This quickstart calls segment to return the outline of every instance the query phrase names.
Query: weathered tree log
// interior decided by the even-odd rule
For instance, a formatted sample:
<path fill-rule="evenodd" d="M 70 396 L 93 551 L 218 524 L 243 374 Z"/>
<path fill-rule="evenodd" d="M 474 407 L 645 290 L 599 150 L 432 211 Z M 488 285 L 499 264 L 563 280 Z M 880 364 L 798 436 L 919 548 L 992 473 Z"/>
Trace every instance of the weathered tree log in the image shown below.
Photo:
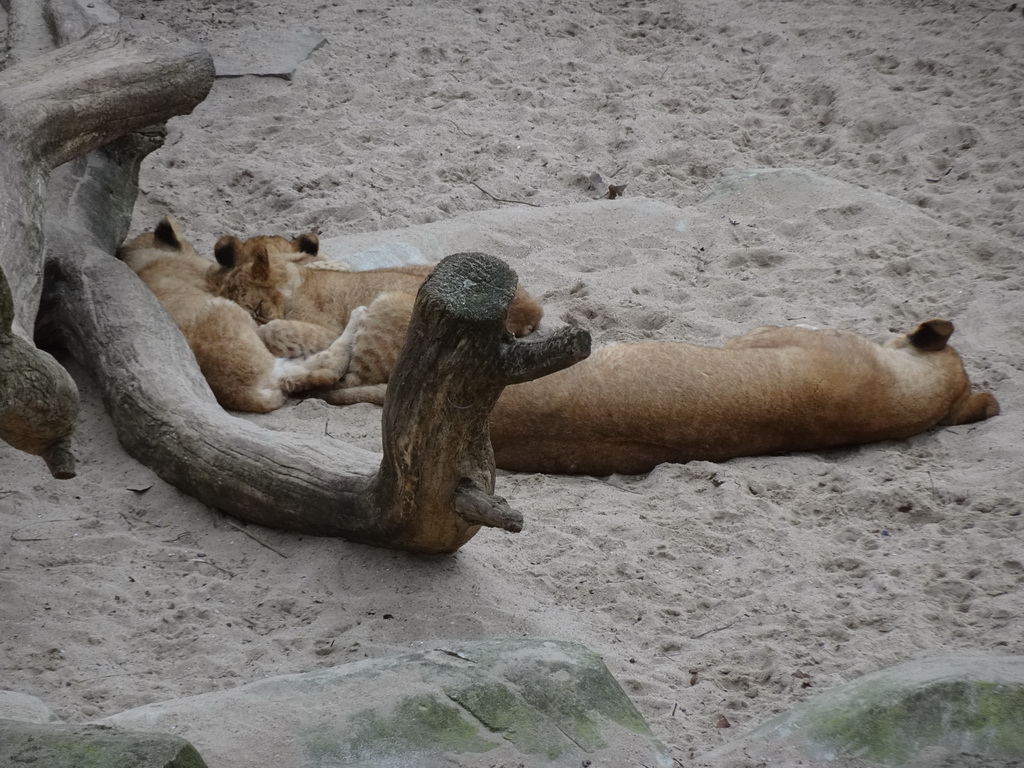
<path fill-rule="evenodd" d="M 7 340 L 0 348 L 0 437 L 18 448 L 43 455 L 56 477 L 74 476 L 74 459 L 69 446 L 78 411 L 78 392 L 71 378 L 51 357 L 31 344 L 43 283 L 43 224 L 48 176 L 53 168 L 127 133 L 192 110 L 207 94 L 214 77 L 212 57 L 200 48 L 136 29 L 101 26 L 86 37 L 54 52 L 37 55 L 48 39 L 43 30 L 55 29 L 59 41 L 83 32 L 91 24 L 71 3 L 52 0 L 44 5 L 24 0 L 9 0 L 9 59 L 16 64 L 0 73 L 0 201 L 0 270 L 5 273 L 12 300 L 3 323 Z"/>
<path fill-rule="evenodd" d="M 241 519 L 263 525 L 318 535 L 339 536 L 379 546 L 434 553 L 455 551 L 485 525 L 519 531 L 523 519 L 494 496 L 494 464 L 486 424 L 490 409 L 504 385 L 565 367 L 589 353 L 587 333 L 567 329 L 541 342 L 518 342 L 506 335 L 503 318 L 515 287 L 515 276 L 500 260 L 477 256 L 448 257 L 423 287 L 409 336 L 427 343 L 410 342 L 399 359 L 384 414 L 385 458 L 374 475 L 379 457 L 343 443 L 269 431 L 227 414 L 217 405 L 179 332 L 135 275 L 80 233 L 73 233 L 52 255 L 47 309 L 60 315 L 70 346 L 98 380 L 123 445 L 132 454 L 178 488 Z M 487 316 L 467 315 L 465 307 L 483 298 L 464 294 L 478 284 L 490 299 Z"/>
<path fill-rule="evenodd" d="M 424 285 L 412 325 L 418 337 L 431 339 L 425 350 L 410 342 L 400 357 L 392 379 L 399 383 L 387 400 L 384 426 L 385 458 L 336 440 L 266 430 L 226 413 L 216 402 L 181 335 L 150 292 L 133 273 L 109 254 L 113 246 L 98 239 L 96 233 L 47 231 L 52 243 L 47 280 L 46 314 L 63 329 L 69 347 L 98 381 L 121 442 L 129 453 L 179 489 L 244 521 L 313 535 L 336 536 L 384 547 L 432 553 L 454 552 L 484 525 L 517 531 L 523 519 L 493 494 L 494 464 L 486 427 L 487 416 L 503 385 L 562 368 L 589 354 L 589 335 L 568 328 L 542 342 L 517 342 L 504 331 L 504 314 L 515 288 L 515 274 L 496 258 L 473 256 L 448 257 Z M 482 304 L 482 296 L 467 296 L 477 284 L 491 298 L 486 316 L 466 315 L 467 303 Z M 456 397 L 475 404 L 471 409 L 455 409 Z M 93 154 L 88 172 L 102 167 Z"/>

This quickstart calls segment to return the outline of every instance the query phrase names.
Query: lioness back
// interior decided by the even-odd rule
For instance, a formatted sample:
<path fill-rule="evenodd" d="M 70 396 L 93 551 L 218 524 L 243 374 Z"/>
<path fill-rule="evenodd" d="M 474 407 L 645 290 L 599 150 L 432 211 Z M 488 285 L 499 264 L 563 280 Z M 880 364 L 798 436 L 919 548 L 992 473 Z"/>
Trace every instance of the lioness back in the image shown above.
<path fill-rule="evenodd" d="M 497 466 L 508 470 L 600 475 L 647 472 L 660 462 L 723 461 L 733 457 L 830 448 L 909 437 L 937 425 L 971 423 L 999 414 L 999 404 L 990 392 L 974 392 L 958 353 L 946 343 L 954 328 L 947 320 L 931 320 L 881 346 L 853 332 L 796 328 L 760 328 L 714 349 L 675 342 L 651 342 L 611 345 L 565 370 L 504 389 L 490 416 L 490 430 Z"/>

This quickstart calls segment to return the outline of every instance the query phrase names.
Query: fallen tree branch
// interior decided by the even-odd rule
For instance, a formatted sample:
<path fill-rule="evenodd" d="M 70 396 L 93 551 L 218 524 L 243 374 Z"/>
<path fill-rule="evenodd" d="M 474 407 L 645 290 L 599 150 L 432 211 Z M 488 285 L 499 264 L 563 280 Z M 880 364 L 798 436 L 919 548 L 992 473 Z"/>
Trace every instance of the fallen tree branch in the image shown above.
<path fill-rule="evenodd" d="M 510 507 L 505 499 L 491 495 L 478 488 L 468 484 L 457 489 L 455 497 L 455 512 L 469 525 L 481 525 L 505 529 L 511 532 L 520 532 L 523 527 L 522 515 Z"/>
<path fill-rule="evenodd" d="M 41 292 L 42 270 L 42 218 L 48 174 L 53 168 L 127 134 L 191 111 L 207 94 L 214 78 L 212 57 L 196 46 L 142 33 L 134 28 L 100 26 L 80 41 L 0 72 L 0 169 L 6 182 L 0 193 L 4 210 L 23 212 L 23 222 L 4 221 L 7 237 L 0 245 L 0 262 L 12 285 L 15 309 L 15 332 L 30 340 Z"/>
<path fill-rule="evenodd" d="M 484 194 L 496 202 L 508 203 L 524 205 L 532 207 L 543 207 L 538 204 L 520 200 L 501 198 L 497 197 L 485 189 L 475 182 L 471 181 L 469 182 Z"/>
<path fill-rule="evenodd" d="M 467 304 L 465 293 L 479 275 L 480 254 L 447 258 L 424 285 L 412 324 L 414 328 L 449 328 L 439 341 L 424 349 L 413 342 L 402 351 L 391 381 L 406 383 L 390 388 L 384 416 L 384 457 L 333 440 L 268 430 L 224 412 L 214 399 L 180 333 L 135 274 L 81 232 L 65 235 L 47 230 L 52 242 L 46 306 L 48 315 L 62 328 L 70 347 L 96 379 L 125 450 L 170 483 L 210 505 L 251 523 L 315 535 L 338 536 L 378 546 L 432 553 L 455 552 L 484 525 L 515 531 L 522 528 L 522 518 L 494 496 L 494 461 L 486 428 L 488 414 L 507 378 L 498 365 L 507 349 L 519 343 L 506 334 L 503 317 L 515 288 L 515 274 L 496 258 L 484 257 L 489 269 L 504 270 L 504 283 L 486 289 L 494 304 L 474 336 L 470 331 L 474 321 L 459 310 Z M 467 374 L 468 351 L 482 344 L 494 352 Z M 474 404 L 470 409 L 454 409 L 449 402 L 456 399 Z M 428 378 L 421 375 L 425 367 L 436 371 Z"/>

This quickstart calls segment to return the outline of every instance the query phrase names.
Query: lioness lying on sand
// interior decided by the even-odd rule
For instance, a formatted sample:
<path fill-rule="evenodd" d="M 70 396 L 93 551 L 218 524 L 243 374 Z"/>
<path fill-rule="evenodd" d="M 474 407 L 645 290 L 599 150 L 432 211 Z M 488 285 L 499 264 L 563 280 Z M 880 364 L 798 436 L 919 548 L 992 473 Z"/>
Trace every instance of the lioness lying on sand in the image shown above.
<path fill-rule="evenodd" d="M 983 420 L 999 413 L 998 401 L 989 392 L 974 393 L 957 351 L 946 345 L 954 326 L 946 320 L 927 320 L 910 333 L 880 346 L 852 332 L 769 326 L 728 341 L 722 349 L 667 342 L 611 345 L 568 369 L 504 390 L 491 415 L 490 428 L 497 466 L 516 471 L 599 475 L 643 473 L 662 462 L 721 461 L 734 457 L 820 449 L 908 437 L 938 424 L 955 425 Z"/>
<path fill-rule="evenodd" d="M 348 371 L 337 388 L 317 395 L 336 405 L 364 402 L 382 403 L 385 387 L 405 340 L 417 291 L 435 265 L 415 265 L 360 271 L 349 271 L 297 259 L 265 247 L 266 235 L 243 241 L 233 237 L 222 237 L 215 246 L 215 257 L 224 268 L 218 294 L 248 309 L 261 324 L 259 335 L 274 354 L 293 356 L 318 351 L 345 330 L 354 307 L 367 306 L 367 322 L 356 332 L 352 359 Z M 507 327 L 515 336 L 525 336 L 535 329 L 544 313 L 539 303 L 519 286 L 509 309 Z"/>
<path fill-rule="evenodd" d="M 307 358 L 283 359 L 271 353 L 260 338 L 256 321 L 240 306 L 215 294 L 222 271 L 218 265 L 201 257 L 183 236 L 176 221 L 167 215 L 152 232 L 144 233 L 122 245 L 116 255 L 136 272 L 157 297 L 183 333 L 218 402 L 226 409 L 263 413 L 282 407 L 289 393 L 335 385 L 348 368 L 354 337 L 366 309 L 356 312 L 346 333 L 322 340 L 322 351 Z M 264 250 L 279 251 L 293 258 L 304 258 L 307 246 L 303 240 L 287 241 L 282 239 L 260 245 Z"/>

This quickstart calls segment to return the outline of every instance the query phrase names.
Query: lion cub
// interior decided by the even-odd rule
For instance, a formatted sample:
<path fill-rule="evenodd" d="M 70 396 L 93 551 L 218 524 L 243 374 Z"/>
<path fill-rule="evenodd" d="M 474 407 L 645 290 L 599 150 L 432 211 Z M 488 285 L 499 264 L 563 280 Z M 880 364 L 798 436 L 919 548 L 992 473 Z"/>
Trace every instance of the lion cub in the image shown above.
<path fill-rule="evenodd" d="M 355 311 L 349 332 L 327 339 L 322 352 L 303 359 L 281 359 L 270 352 L 258 335 L 256 321 L 240 306 L 216 295 L 221 269 L 209 260 L 202 258 L 182 236 L 178 222 L 166 215 L 153 231 L 141 234 L 118 248 L 117 257 L 133 269 L 153 292 L 182 332 L 194 354 L 201 370 L 222 407 L 233 410 L 263 413 L 282 407 L 289 393 L 334 385 L 348 366 L 355 334 L 366 310 Z M 299 240 L 289 242 L 283 240 L 269 247 L 303 258 L 305 245 Z"/>
<path fill-rule="evenodd" d="M 262 324 L 258 332 L 269 349 L 280 355 L 308 354 L 322 348 L 346 328 L 352 309 L 365 304 L 367 311 L 362 327 L 356 332 L 350 367 L 336 388 L 318 395 L 335 405 L 363 402 L 382 403 L 386 384 L 403 345 L 412 314 L 416 293 L 435 265 L 411 265 L 362 271 L 341 270 L 327 262 L 298 261 L 267 247 L 263 237 L 243 241 L 233 237 L 222 237 L 215 246 L 215 258 L 224 268 L 218 294 L 246 308 Z M 525 336 L 535 329 L 544 313 L 539 303 L 520 286 L 509 308 L 507 327 L 515 336 Z"/>
<path fill-rule="evenodd" d="M 974 392 L 957 351 L 946 345 L 954 326 L 946 320 L 932 319 L 881 346 L 853 332 L 784 327 L 762 327 L 715 348 L 668 342 L 610 345 L 570 368 L 535 380 L 505 388 L 490 416 L 490 431 L 497 467 L 519 471 L 597 475 L 644 473 L 663 462 L 721 461 L 734 457 L 823 449 L 912 436 L 934 426 L 972 423 L 999 414 L 999 406 L 992 393 Z"/>

